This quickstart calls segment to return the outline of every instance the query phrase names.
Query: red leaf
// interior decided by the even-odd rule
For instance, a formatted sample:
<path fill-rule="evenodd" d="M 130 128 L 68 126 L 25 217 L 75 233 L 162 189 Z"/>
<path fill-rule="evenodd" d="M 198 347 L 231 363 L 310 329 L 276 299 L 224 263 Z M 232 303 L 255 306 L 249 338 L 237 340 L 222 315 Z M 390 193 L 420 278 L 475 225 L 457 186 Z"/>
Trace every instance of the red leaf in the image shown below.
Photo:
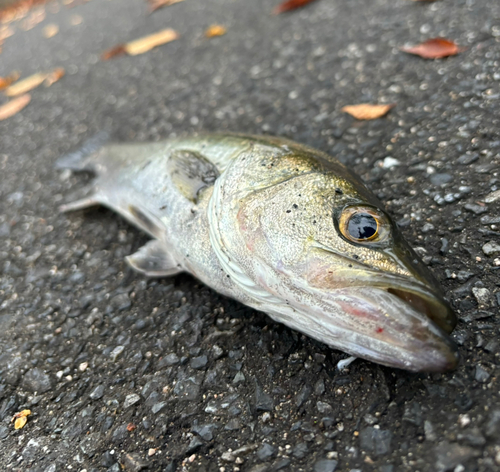
<path fill-rule="evenodd" d="M 105 61 L 117 56 L 125 54 L 125 46 L 124 44 L 120 44 L 103 52 L 101 55 L 101 60 Z"/>
<path fill-rule="evenodd" d="M 408 53 L 416 55 L 426 59 L 433 59 L 442 58 L 455 55 L 465 50 L 465 48 L 460 48 L 457 44 L 450 40 L 443 38 L 434 38 L 412 47 L 405 47 L 401 48 L 402 51 Z"/>
<path fill-rule="evenodd" d="M 312 2 L 316 0 L 285 0 L 273 10 L 273 14 L 278 14 L 289 11 L 299 8 L 303 7 Z"/>

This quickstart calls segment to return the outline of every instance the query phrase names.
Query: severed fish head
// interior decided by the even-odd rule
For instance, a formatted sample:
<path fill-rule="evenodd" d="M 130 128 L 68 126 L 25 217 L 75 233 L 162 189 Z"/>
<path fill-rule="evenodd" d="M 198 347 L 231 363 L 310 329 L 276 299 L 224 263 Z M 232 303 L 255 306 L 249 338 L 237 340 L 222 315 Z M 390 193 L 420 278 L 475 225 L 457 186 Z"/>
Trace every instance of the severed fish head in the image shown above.
<path fill-rule="evenodd" d="M 353 355 L 385 365 L 413 371 L 442 372 L 455 368 L 458 362 L 457 349 L 449 336 L 456 323 L 456 318 L 433 276 L 405 241 L 377 198 L 339 162 L 317 151 L 286 141 L 269 139 L 256 142 L 233 162 L 216 182 L 209 206 L 210 239 L 224 269 L 238 286 L 252 301 L 251 305 L 277 320 L 329 345 Z"/>

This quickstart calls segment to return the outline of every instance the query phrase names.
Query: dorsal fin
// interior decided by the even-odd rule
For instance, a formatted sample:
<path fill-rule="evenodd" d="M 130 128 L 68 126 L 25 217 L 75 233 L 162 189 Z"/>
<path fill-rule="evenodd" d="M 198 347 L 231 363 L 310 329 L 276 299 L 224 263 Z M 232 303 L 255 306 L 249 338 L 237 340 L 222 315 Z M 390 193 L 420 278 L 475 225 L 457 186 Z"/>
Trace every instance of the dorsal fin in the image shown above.
<path fill-rule="evenodd" d="M 201 189 L 212 185 L 218 177 L 219 173 L 215 165 L 202 155 L 194 151 L 186 150 L 179 150 L 173 152 L 170 156 L 167 163 L 167 169 L 172 182 L 183 196 L 192 202 L 196 203 Z"/>

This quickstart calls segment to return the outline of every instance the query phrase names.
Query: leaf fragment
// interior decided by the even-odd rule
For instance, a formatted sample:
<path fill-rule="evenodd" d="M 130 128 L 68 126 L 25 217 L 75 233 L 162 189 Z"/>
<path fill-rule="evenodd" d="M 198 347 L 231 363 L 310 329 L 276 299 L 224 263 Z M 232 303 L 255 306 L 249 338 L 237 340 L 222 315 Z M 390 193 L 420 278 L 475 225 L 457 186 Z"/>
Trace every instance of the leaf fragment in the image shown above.
<path fill-rule="evenodd" d="M 411 54 L 419 56 L 426 59 L 434 59 L 452 56 L 464 51 L 466 49 L 460 47 L 454 42 L 445 38 L 441 38 L 433 38 L 412 47 L 405 47 L 401 48 L 402 51 Z"/>
<path fill-rule="evenodd" d="M 179 38 L 179 34 L 174 30 L 170 28 L 168 28 L 158 32 L 130 42 L 124 45 L 124 49 L 126 53 L 133 56 L 147 52 L 156 47 L 167 43 L 175 40 Z"/>
<path fill-rule="evenodd" d="M 276 7 L 274 8 L 273 13 L 274 14 L 279 14 L 299 8 L 303 7 L 310 3 L 311 3 L 316 0 L 285 0 L 280 4 Z"/>
<path fill-rule="evenodd" d="M 27 106 L 31 99 L 31 96 L 28 94 L 26 94 L 9 101 L 0 107 L 0 121 L 7 119 L 16 114 L 20 111 L 26 106 Z"/>
<path fill-rule="evenodd" d="M 178 3 L 183 1 L 185 0 L 147 0 L 149 5 L 149 8 L 151 13 L 159 9 L 164 7 L 174 5 L 172 4 Z"/>
<path fill-rule="evenodd" d="M 14 82 L 19 79 L 20 75 L 21 74 L 17 71 L 12 72 L 12 73 L 5 77 L 0 77 L 0 91 L 3 90 L 9 86 Z"/>
<path fill-rule="evenodd" d="M 39 72 L 19 81 L 12 85 L 6 88 L 5 93 L 8 97 L 13 97 L 24 94 L 35 88 L 41 84 L 47 77 L 47 73 L 43 72 Z"/>
<path fill-rule="evenodd" d="M 127 431 L 132 432 L 136 429 L 136 427 L 133 423 L 129 423 L 127 426 Z"/>
<path fill-rule="evenodd" d="M 56 68 L 46 76 L 46 78 L 44 82 L 45 87 L 49 87 L 59 80 L 65 75 L 65 71 L 64 68 Z"/>
<path fill-rule="evenodd" d="M 210 38 L 220 36 L 226 34 L 227 30 L 224 26 L 215 24 L 209 27 L 205 32 L 205 37 Z"/>
<path fill-rule="evenodd" d="M 26 409 L 19 412 L 14 415 L 11 421 L 14 421 L 14 426 L 15 430 L 23 428 L 27 422 L 27 416 L 31 415 L 31 410 Z"/>
<path fill-rule="evenodd" d="M 125 50 L 125 46 L 124 44 L 120 44 L 104 51 L 101 55 L 101 60 L 105 61 L 115 57 L 117 56 L 124 55 L 126 51 Z"/>
<path fill-rule="evenodd" d="M 347 113 L 356 119 L 361 120 L 371 120 L 379 118 L 385 116 L 396 104 L 374 104 L 362 103 L 364 104 L 350 105 L 345 106 L 340 110 Z"/>
<path fill-rule="evenodd" d="M 59 32 L 59 28 L 58 25 L 54 24 L 48 24 L 43 28 L 42 33 L 44 37 L 48 39 L 53 37 Z"/>

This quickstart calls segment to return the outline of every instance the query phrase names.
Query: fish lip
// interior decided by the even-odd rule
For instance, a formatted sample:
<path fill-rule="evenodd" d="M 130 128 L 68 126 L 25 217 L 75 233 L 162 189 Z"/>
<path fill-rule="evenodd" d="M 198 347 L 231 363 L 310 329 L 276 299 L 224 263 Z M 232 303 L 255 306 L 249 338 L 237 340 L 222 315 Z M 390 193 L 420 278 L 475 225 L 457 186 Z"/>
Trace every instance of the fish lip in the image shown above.
<path fill-rule="evenodd" d="M 343 269 L 332 274 L 332 285 L 336 288 L 344 288 L 362 286 L 366 286 L 384 290 L 390 294 L 400 299 L 417 311 L 429 319 L 447 334 L 451 333 L 457 324 L 457 318 L 450 304 L 444 297 L 438 287 L 431 287 L 413 278 L 397 274 L 387 273 L 381 271 L 359 267 L 361 268 Z"/>
<path fill-rule="evenodd" d="M 459 360 L 458 347 L 448 334 L 423 312 L 418 310 L 415 305 L 381 287 L 352 287 L 339 290 L 347 294 L 351 292 L 354 297 L 359 296 L 367 302 L 369 306 L 365 310 L 366 318 L 362 319 L 361 330 L 357 334 L 362 336 L 363 342 L 357 337 L 350 347 L 344 344 L 342 349 L 354 355 L 391 367 L 414 372 L 441 373 L 453 370 L 458 366 Z M 372 331 L 375 326 L 384 327 L 376 334 Z M 378 304 L 378 298 L 381 293 L 384 298 L 384 303 Z M 381 310 L 389 314 L 387 319 L 380 315 Z M 388 324 L 383 324 L 388 320 Z"/>
<path fill-rule="evenodd" d="M 449 335 L 456 323 L 456 317 L 450 306 L 437 287 L 431 287 L 411 277 L 369 269 L 361 265 L 353 268 L 343 268 L 325 275 L 324 270 L 321 276 L 317 271 L 312 278 L 308 278 L 308 285 L 316 293 L 335 304 L 339 295 L 345 298 L 341 309 L 346 313 L 340 318 L 331 319 L 325 311 L 324 323 L 326 327 L 330 323 L 346 332 L 342 340 L 337 336 L 334 345 L 349 353 L 387 366 L 415 372 L 445 372 L 456 368 L 459 361 L 458 349 Z M 379 335 L 374 330 L 378 326 L 383 327 L 385 331 Z M 356 312 L 356 305 L 359 309 L 359 300 L 363 307 L 361 312 Z"/>

